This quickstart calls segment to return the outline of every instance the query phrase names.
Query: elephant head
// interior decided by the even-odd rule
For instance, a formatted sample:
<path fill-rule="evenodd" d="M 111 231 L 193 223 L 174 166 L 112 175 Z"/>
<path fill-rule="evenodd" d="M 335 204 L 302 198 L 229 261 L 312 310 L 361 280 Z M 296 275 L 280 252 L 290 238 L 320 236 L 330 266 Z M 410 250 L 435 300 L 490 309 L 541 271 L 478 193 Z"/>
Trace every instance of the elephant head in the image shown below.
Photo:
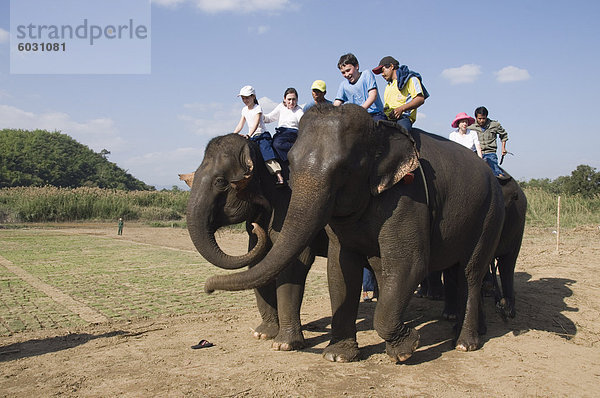
<path fill-rule="evenodd" d="M 375 125 L 368 113 L 358 106 L 349 104 L 340 107 L 326 106 L 315 106 L 301 118 L 298 139 L 289 153 L 292 194 L 289 208 L 278 240 L 262 261 L 247 271 L 236 274 L 210 277 L 205 286 L 207 293 L 216 290 L 239 290 L 261 286 L 273 279 L 311 240 L 331 219 L 352 221 L 353 217 L 359 216 L 369 203 L 372 195 L 376 196 L 398 183 L 407 173 L 416 169 L 418 165 L 418 152 L 413 139 L 406 131 L 384 124 Z"/>
<path fill-rule="evenodd" d="M 268 248 L 266 233 L 257 223 L 253 223 L 253 232 L 258 236 L 258 242 L 249 253 L 239 256 L 231 256 L 223 252 L 216 242 L 215 233 L 220 227 L 254 219 L 258 221 L 262 210 L 270 212 L 269 204 L 256 188 L 258 184 L 256 173 L 257 168 L 264 166 L 262 161 L 257 162 L 256 150 L 251 142 L 236 133 L 215 138 L 207 145 L 203 161 L 193 176 L 193 182 L 187 208 L 187 223 L 190 236 L 199 253 L 211 263 L 225 269 L 235 269 L 255 264 L 263 258 Z"/>

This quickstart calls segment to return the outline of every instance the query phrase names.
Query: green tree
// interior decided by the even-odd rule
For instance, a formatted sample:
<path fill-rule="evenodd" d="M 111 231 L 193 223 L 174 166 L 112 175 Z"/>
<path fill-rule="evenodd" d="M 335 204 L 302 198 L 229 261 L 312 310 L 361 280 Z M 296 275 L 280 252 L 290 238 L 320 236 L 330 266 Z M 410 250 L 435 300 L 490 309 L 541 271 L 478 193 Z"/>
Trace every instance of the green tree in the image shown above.
<path fill-rule="evenodd" d="M 41 186 L 48 185 L 75 188 L 81 186 L 96 187 L 127 190 L 154 190 L 154 187 L 148 185 L 137 179 L 113 163 L 107 160 L 108 150 L 103 149 L 100 153 L 96 153 L 86 146 L 79 143 L 67 135 L 57 132 L 50 132 L 42 130 L 29 131 L 4 129 L 0 131 L 0 188 L 6 187 L 29 186 Z"/>
<path fill-rule="evenodd" d="M 564 182 L 564 191 L 571 194 L 580 194 L 587 197 L 590 197 L 596 194 L 600 194 L 600 172 L 596 172 L 596 169 L 588 165 L 579 165 Z"/>

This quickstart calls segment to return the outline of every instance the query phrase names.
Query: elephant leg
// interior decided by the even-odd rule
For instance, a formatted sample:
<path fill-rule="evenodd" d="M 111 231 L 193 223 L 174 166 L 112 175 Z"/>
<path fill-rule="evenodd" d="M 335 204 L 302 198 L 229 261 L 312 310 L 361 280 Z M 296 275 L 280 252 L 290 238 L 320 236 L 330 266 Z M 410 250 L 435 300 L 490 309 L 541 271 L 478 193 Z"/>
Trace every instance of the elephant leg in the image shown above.
<path fill-rule="evenodd" d="M 427 297 L 433 300 L 439 300 L 443 299 L 443 293 L 444 295 L 443 287 L 441 279 L 442 275 L 442 271 L 433 271 L 428 274 L 426 278 L 428 287 Z"/>
<path fill-rule="evenodd" d="M 278 335 L 279 331 L 279 323 L 277 307 L 276 288 L 276 282 L 272 282 L 260 288 L 254 289 L 258 308 L 263 322 L 253 330 L 253 336 L 258 339 L 271 339 Z"/>
<path fill-rule="evenodd" d="M 279 322 L 279 332 L 273 342 L 272 346 L 275 350 L 286 351 L 297 350 L 305 347 L 305 342 L 301 328 L 300 312 L 307 274 L 314 260 L 314 256 L 308 247 L 292 265 L 286 268 L 277 278 L 277 299 Z"/>
<path fill-rule="evenodd" d="M 514 306 L 515 304 L 514 279 L 514 271 L 516 263 L 517 255 L 512 253 L 509 255 L 498 257 L 498 268 L 500 276 L 502 288 L 503 298 L 500 302 L 498 307 L 503 317 L 507 317 L 514 318 L 516 314 Z"/>
<path fill-rule="evenodd" d="M 415 263 L 405 259 L 401 260 L 397 259 L 392 261 L 382 261 L 383 267 L 377 267 L 376 276 L 381 280 L 379 297 L 374 318 L 374 326 L 379 336 L 386 341 L 386 352 L 394 362 L 402 362 L 410 358 L 418 345 L 420 334 L 414 329 L 404 324 L 403 315 L 417 285 L 424 277 L 423 272 L 425 268 L 423 264 L 411 267 Z M 382 277 L 385 269 L 385 279 Z"/>
<path fill-rule="evenodd" d="M 444 285 L 444 300 L 445 304 L 442 317 L 447 320 L 453 321 L 457 319 L 458 309 L 458 280 L 459 266 L 456 265 L 443 271 Z"/>
<path fill-rule="evenodd" d="M 481 256 L 474 255 L 465 269 L 459 273 L 459 297 L 461 298 L 459 302 L 459 319 L 458 326 L 460 329 L 456 343 L 456 349 L 460 351 L 471 351 L 476 350 L 479 346 L 479 334 L 485 333 L 485 320 L 483 317 L 483 311 L 481 291 L 483 279 L 489 268 L 490 257 L 482 259 Z"/>
<path fill-rule="evenodd" d="M 349 362 L 358 359 L 359 353 L 356 337 L 356 323 L 362 283 L 362 271 L 366 261 L 366 257 L 342 248 L 330 233 L 330 244 L 328 254 L 328 277 L 329 289 L 332 311 L 332 337 L 330 343 L 325 349 L 323 355 L 328 360 L 334 362 Z"/>

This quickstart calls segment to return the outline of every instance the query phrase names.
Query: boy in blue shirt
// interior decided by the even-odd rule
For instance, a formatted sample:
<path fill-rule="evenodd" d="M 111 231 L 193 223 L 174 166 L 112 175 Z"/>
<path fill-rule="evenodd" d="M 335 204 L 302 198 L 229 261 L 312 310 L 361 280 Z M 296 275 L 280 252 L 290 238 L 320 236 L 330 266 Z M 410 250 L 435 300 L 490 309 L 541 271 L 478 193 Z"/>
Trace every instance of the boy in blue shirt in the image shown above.
<path fill-rule="evenodd" d="M 358 60 L 351 52 L 340 57 L 338 64 L 338 68 L 346 80 L 342 81 L 340 85 L 334 103 L 335 107 L 347 102 L 356 104 L 365 108 L 372 117 L 374 121 L 387 119 L 383 111 L 383 103 L 379 97 L 375 77 L 371 69 L 360 73 Z"/>

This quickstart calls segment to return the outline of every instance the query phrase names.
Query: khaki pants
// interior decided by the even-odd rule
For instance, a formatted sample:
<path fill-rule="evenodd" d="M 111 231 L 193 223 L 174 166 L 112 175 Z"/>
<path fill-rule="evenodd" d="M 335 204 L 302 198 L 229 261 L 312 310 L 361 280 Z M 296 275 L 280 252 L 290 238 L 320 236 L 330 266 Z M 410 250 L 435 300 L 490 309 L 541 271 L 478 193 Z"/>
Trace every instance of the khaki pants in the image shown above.
<path fill-rule="evenodd" d="M 272 159 L 267 161 L 266 160 L 265 164 L 270 174 L 273 175 L 281 171 L 281 167 L 278 161 L 274 159 Z"/>

